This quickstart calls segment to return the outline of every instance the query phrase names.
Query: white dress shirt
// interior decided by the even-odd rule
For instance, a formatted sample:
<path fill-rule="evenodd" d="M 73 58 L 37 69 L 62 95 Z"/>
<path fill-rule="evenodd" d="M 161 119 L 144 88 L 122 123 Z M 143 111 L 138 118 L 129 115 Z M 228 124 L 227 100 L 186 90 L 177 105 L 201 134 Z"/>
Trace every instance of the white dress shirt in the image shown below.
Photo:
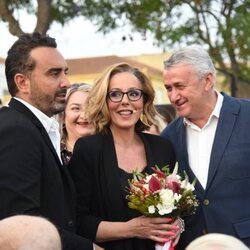
<path fill-rule="evenodd" d="M 19 98 L 15 97 L 14 98 L 22 103 L 29 109 L 30 109 L 33 114 L 37 117 L 44 127 L 48 134 L 54 147 L 61 162 L 62 164 L 60 149 L 60 139 L 59 124 L 57 120 L 53 117 L 50 118 L 38 109 L 33 106 L 27 102 Z"/>
<path fill-rule="evenodd" d="M 204 127 L 200 128 L 188 120 L 184 118 L 184 124 L 186 125 L 187 133 L 187 148 L 189 160 L 189 165 L 197 178 L 205 190 L 206 187 L 208 175 L 210 159 L 212 148 L 216 130 L 221 109 L 224 97 L 217 91 L 217 97 L 218 95 L 217 101 L 215 107 L 208 120 Z"/>

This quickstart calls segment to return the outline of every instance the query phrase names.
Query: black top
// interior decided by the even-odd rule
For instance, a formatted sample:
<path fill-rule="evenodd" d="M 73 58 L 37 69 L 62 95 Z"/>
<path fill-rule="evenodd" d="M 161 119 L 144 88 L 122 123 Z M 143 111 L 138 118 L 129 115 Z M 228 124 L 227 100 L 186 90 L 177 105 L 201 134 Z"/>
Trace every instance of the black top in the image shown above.
<path fill-rule="evenodd" d="M 64 165 L 67 165 L 72 155 L 72 152 L 67 149 L 66 144 L 64 141 L 61 141 L 60 148 L 61 146 L 61 158 Z"/>
<path fill-rule="evenodd" d="M 99 224 L 102 220 L 107 221 L 126 221 L 139 215 L 136 211 L 129 209 L 125 198 L 124 187 L 127 181 L 127 177 L 132 177 L 126 175 L 119 169 L 113 138 L 111 132 L 107 134 L 98 134 L 82 138 L 77 141 L 75 145 L 73 155 L 69 163 L 69 170 L 75 183 L 77 194 L 77 227 L 78 233 L 91 239 L 95 240 L 97 228 Z M 158 136 L 144 133 L 138 133 L 145 146 L 147 165 L 146 169 L 149 174 L 153 173 L 150 167 L 156 165 L 162 167 L 168 164 L 173 167 L 175 162 L 175 158 L 171 143 L 167 140 Z M 107 242 L 102 245 L 107 250 L 131 250 L 133 249 L 154 250 L 154 242 L 149 240 L 135 239 L 126 239 Z"/>
<path fill-rule="evenodd" d="M 118 168 L 120 173 L 121 189 L 121 190 L 123 194 L 124 204 L 124 210 L 127 210 L 127 213 L 128 219 L 131 219 L 141 215 L 138 211 L 131 209 L 128 206 L 128 201 L 126 200 L 126 196 L 128 193 L 125 188 L 129 186 L 128 181 L 129 179 L 130 181 L 133 177 L 133 173 L 129 173 L 120 168 Z M 132 238 L 134 239 L 131 239 L 124 241 L 123 249 L 130 250 L 152 250 L 154 249 L 154 245 L 152 241 L 148 240 L 141 240 L 136 238 Z M 147 172 L 148 170 L 147 166 L 142 172 Z"/>

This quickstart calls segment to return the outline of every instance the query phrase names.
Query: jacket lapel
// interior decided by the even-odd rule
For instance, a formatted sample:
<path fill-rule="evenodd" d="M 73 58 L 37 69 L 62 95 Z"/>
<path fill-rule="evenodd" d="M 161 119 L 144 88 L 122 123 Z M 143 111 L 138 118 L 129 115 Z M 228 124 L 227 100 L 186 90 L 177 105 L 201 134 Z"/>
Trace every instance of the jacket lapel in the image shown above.
<path fill-rule="evenodd" d="M 220 113 L 220 117 L 218 123 L 215 135 L 214 141 L 210 158 L 209 172 L 208 175 L 207 188 L 205 189 L 208 189 L 220 164 L 222 158 L 229 140 L 234 128 L 240 108 L 239 104 L 233 99 L 225 95 L 224 98 L 223 105 Z"/>
<path fill-rule="evenodd" d="M 13 97 L 9 103 L 9 107 L 21 113 L 25 116 L 37 127 L 41 134 L 44 140 L 53 154 L 56 160 L 59 165 L 62 165 L 60 160 L 54 147 L 47 132 L 42 124 L 37 117 L 33 114 L 31 110 L 29 109 L 23 104 L 14 98 Z"/>
<path fill-rule="evenodd" d="M 106 204 L 102 207 L 108 207 L 113 209 L 107 210 L 107 213 L 112 213 L 109 214 L 110 218 L 115 218 L 119 220 L 124 217 L 124 213 L 125 215 L 127 210 L 124 209 L 128 206 L 123 202 L 123 191 L 121 186 L 119 169 L 118 168 L 118 163 L 113 139 L 111 131 L 107 134 L 101 136 L 102 140 L 102 145 L 101 145 L 103 164 L 101 170 L 102 180 L 104 181 L 100 184 L 104 186 L 101 189 L 106 190 L 104 195 L 105 197 L 104 201 Z"/>
<path fill-rule="evenodd" d="M 198 179 L 197 180 L 196 177 L 189 165 L 189 161 L 187 147 L 187 141 L 186 128 L 183 122 L 183 119 L 180 119 L 179 123 L 177 127 L 177 134 L 179 134 L 178 139 L 178 143 L 176 144 L 180 147 L 179 148 L 175 150 L 179 153 L 178 158 L 180 160 L 179 165 L 179 173 L 182 174 L 184 170 L 186 172 L 190 180 L 191 181 L 195 180 L 196 178 L 196 183 L 195 188 L 196 192 L 199 197 L 202 197 L 204 193 L 204 190 Z"/>

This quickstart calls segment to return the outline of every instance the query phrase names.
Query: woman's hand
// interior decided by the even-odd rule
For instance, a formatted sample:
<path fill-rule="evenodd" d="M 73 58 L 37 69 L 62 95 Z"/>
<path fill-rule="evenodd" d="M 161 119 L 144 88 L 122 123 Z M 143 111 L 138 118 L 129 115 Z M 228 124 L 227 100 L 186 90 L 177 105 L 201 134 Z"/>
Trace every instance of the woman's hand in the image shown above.
<path fill-rule="evenodd" d="M 179 241 L 182 231 L 183 233 L 185 229 L 185 224 L 183 219 L 179 218 L 177 218 L 173 223 L 173 225 L 175 225 L 179 227 L 179 229 L 177 233 L 176 237 L 173 242 L 173 246 L 175 247 Z"/>
<path fill-rule="evenodd" d="M 136 218 L 135 218 L 127 222 L 132 234 L 130 238 L 135 237 L 142 239 L 150 239 L 156 242 L 164 243 L 171 240 L 173 240 L 176 245 L 178 241 L 180 236 L 181 229 L 180 224 L 177 218 L 177 220 L 173 222 L 171 218 L 163 218 L 159 217 L 155 218 L 141 216 Z"/>

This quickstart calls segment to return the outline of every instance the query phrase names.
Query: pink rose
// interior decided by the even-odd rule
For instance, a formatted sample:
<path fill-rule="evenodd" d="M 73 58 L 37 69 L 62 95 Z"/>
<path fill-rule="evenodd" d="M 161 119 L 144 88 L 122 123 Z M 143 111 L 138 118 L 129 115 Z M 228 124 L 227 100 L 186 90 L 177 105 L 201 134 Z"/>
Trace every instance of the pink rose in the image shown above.
<path fill-rule="evenodd" d="M 179 179 L 175 176 L 174 175 L 170 175 L 166 177 L 166 187 L 170 189 L 175 193 L 179 193 L 181 188 L 181 183 Z"/>

